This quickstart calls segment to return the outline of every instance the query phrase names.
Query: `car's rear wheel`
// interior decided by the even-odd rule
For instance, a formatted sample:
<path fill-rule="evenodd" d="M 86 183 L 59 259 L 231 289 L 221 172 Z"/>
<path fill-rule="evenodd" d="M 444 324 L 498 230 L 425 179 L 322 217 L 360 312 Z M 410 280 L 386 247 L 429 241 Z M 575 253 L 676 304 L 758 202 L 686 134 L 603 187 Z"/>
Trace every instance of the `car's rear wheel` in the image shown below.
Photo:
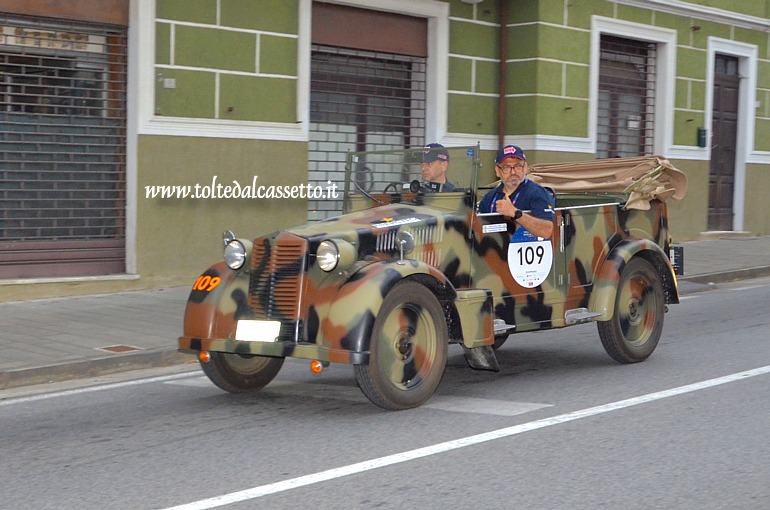
<path fill-rule="evenodd" d="M 448 329 L 441 305 L 433 293 L 420 283 L 406 281 L 396 285 L 387 295 L 376 317 L 371 338 L 369 363 L 365 365 L 355 365 L 355 374 L 359 387 L 371 402 L 380 407 L 390 410 L 398 410 L 417 407 L 430 398 L 439 385 L 446 367 L 448 343 Z"/>
<path fill-rule="evenodd" d="M 660 339 L 664 320 L 665 304 L 662 283 L 660 277 L 649 262 L 636 256 L 624 268 L 621 273 L 616 296 L 613 316 L 610 320 L 597 322 L 599 334 L 604 348 L 612 358 L 621 363 L 634 363 L 642 361 L 649 357 L 655 349 Z"/>
<path fill-rule="evenodd" d="M 215 385 L 224 390 L 233 393 L 241 393 L 257 391 L 266 386 L 277 375 L 283 364 L 284 358 L 233 354 L 216 352 L 210 352 L 210 361 L 201 363 L 202 370 Z"/>

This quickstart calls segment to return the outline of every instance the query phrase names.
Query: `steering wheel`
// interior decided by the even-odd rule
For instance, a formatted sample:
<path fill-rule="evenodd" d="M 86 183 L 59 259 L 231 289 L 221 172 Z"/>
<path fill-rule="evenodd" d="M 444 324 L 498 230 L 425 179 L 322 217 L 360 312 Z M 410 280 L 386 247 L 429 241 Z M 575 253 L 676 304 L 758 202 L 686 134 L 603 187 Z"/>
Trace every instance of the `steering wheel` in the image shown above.
<path fill-rule="evenodd" d="M 355 166 L 352 177 L 357 187 L 367 192 L 371 191 L 374 183 L 373 175 L 371 169 L 362 162 L 355 163 Z"/>
<path fill-rule="evenodd" d="M 384 188 L 383 193 L 388 193 L 388 191 L 391 187 L 393 188 L 393 192 L 398 193 L 399 191 L 399 187 L 401 187 L 403 183 L 397 182 L 391 182 Z"/>

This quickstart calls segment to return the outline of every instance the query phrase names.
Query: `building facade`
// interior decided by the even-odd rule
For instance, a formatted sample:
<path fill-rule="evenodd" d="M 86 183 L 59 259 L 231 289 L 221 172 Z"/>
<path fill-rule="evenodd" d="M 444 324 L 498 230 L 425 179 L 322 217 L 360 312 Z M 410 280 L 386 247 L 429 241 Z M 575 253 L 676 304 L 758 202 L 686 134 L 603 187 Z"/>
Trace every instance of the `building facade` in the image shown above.
<path fill-rule="evenodd" d="M 450 146 L 481 145 L 485 170 L 492 181 L 494 149 L 507 142 L 521 145 L 535 163 L 661 154 L 689 175 L 689 194 L 684 201 L 670 204 L 674 241 L 686 241 L 716 232 L 770 235 L 770 210 L 765 206 L 770 189 L 770 0 L 583 0 L 74 0 L 70 2 L 1 0 L 0 15 L 0 301 L 186 284 L 221 255 L 219 237 L 225 228 L 242 235 L 256 235 L 339 214 L 345 155 L 350 150 L 388 149 L 437 142 Z"/>

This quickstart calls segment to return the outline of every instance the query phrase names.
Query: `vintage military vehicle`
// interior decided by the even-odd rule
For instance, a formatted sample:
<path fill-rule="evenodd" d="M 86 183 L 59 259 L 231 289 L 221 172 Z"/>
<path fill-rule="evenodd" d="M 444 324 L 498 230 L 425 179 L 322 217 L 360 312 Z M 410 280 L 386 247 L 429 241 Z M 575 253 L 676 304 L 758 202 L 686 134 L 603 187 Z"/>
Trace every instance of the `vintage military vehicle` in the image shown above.
<path fill-rule="evenodd" d="M 479 184 L 481 165 L 478 147 L 450 148 L 449 178 L 455 191 L 436 193 L 419 181 L 423 149 L 350 153 L 347 161 L 342 216 L 248 239 L 225 232 L 224 260 L 207 269 L 194 283 L 185 312 L 183 336 L 177 341 L 181 352 L 197 353 L 204 373 L 219 387 L 232 393 L 261 390 L 277 375 L 286 357 L 308 359 L 316 372 L 331 363 L 352 363 L 358 385 L 372 403 L 393 410 L 416 407 L 433 395 L 445 371 L 449 344 L 461 344 L 470 368 L 499 370 L 495 352 L 510 335 L 595 321 L 604 350 L 619 363 L 644 361 L 658 345 L 667 305 L 679 301 L 676 273 L 669 256 L 670 245 L 666 199 L 683 197 L 687 179 L 663 158 L 614 159 L 531 167 L 530 178 L 554 190 L 556 208 L 553 238 L 535 238 L 509 218 L 495 213 L 478 214 L 475 204 L 493 184 Z"/>

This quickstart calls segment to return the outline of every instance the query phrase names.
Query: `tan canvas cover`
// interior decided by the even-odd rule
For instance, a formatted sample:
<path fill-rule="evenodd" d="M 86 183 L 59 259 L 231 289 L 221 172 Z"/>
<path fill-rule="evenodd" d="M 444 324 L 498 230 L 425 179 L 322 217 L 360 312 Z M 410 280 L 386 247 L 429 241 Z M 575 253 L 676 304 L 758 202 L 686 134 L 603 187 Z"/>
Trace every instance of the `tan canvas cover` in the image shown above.
<path fill-rule="evenodd" d="M 670 198 L 677 200 L 683 199 L 687 190 L 687 176 L 675 167 L 663 156 L 644 156 L 646 157 L 601 159 L 574 163 L 544 164 L 530 165 L 529 177 L 540 185 L 552 188 L 557 192 L 619 192 L 629 195 L 625 208 L 645 210 L 649 209 L 649 201 L 655 199 L 666 200 Z"/>

